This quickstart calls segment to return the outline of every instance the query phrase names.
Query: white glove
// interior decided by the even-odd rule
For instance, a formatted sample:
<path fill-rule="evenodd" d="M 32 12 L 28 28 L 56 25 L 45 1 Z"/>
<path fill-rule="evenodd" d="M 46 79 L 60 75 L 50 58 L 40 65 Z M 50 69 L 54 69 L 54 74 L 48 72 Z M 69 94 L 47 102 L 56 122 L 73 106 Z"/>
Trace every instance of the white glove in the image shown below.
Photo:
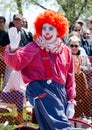
<path fill-rule="evenodd" d="M 21 39 L 20 32 L 21 31 L 17 32 L 17 28 L 15 27 L 13 27 L 9 29 L 8 32 L 9 37 L 10 41 L 10 45 L 11 49 L 15 49 L 19 47 L 20 39 Z"/>
<path fill-rule="evenodd" d="M 72 118 L 73 117 L 75 113 L 74 104 L 72 103 L 68 103 L 66 110 L 66 114 L 68 118 Z"/>

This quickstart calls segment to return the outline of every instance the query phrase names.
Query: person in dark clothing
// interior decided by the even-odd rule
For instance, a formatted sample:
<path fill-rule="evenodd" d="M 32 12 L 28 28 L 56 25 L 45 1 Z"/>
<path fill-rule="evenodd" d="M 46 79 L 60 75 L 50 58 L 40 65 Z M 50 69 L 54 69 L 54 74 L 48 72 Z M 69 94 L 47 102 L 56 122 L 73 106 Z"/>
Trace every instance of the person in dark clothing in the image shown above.
<path fill-rule="evenodd" d="M 85 29 L 83 32 L 83 36 L 81 40 L 82 42 L 81 46 L 84 48 L 88 56 L 92 56 L 92 44 L 91 35 L 91 31 L 89 29 Z"/>
<path fill-rule="evenodd" d="M 78 33 L 79 36 L 81 41 L 81 47 L 83 47 L 85 50 L 88 56 L 92 56 L 92 42 L 90 38 L 87 38 L 89 34 L 91 38 L 91 31 L 90 30 L 88 31 L 88 29 L 83 30 L 83 27 L 79 23 L 76 23 L 74 24 L 72 31 L 74 31 Z M 85 37 L 87 35 L 87 37 Z M 85 34 L 87 34 L 85 35 Z M 90 31 L 90 32 L 89 31 Z"/>
<path fill-rule="evenodd" d="M 22 47 L 29 43 L 30 42 L 34 41 L 33 40 L 32 33 L 31 32 L 26 30 L 22 27 L 23 23 L 23 18 L 21 14 L 14 14 L 13 18 L 13 22 L 14 26 L 18 29 L 17 30 L 21 32 L 21 40 L 19 46 Z"/>
<path fill-rule="evenodd" d="M 82 44 L 81 45 L 85 50 L 88 56 L 92 56 L 92 41 L 91 41 L 88 39 L 83 39 L 82 37 Z"/>
<path fill-rule="evenodd" d="M 4 16 L 0 16 L 0 46 L 4 47 L 5 46 L 8 44 L 9 44 L 9 39 L 7 31 L 5 31 L 5 26 L 6 20 Z"/>
<path fill-rule="evenodd" d="M 13 21 L 10 21 L 8 26 L 9 28 L 14 27 Z"/>
<path fill-rule="evenodd" d="M 26 18 L 24 16 L 23 18 L 23 23 L 22 27 L 26 29 L 28 29 L 28 22 Z"/>
<path fill-rule="evenodd" d="M 17 31 L 20 31 L 21 35 L 21 39 L 19 45 L 19 47 L 23 47 L 28 44 L 28 43 L 33 41 L 32 33 L 31 32 L 26 30 L 22 27 L 23 23 L 23 18 L 21 14 L 14 14 L 13 17 L 12 25 L 17 28 Z M 3 86 L 5 86 L 8 81 L 11 71 L 12 71 L 11 68 L 7 66 L 5 71 L 4 82 Z M 12 26 L 11 25 L 11 27 L 12 27 Z"/>
<path fill-rule="evenodd" d="M 5 46 L 9 44 L 9 39 L 7 31 L 5 30 L 5 26 L 6 20 L 4 16 L 0 16 L 0 77 L 3 77 L 5 73 L 6 64 L 4 62 L 3 58 L 3 54 L 5 47 Z"/>

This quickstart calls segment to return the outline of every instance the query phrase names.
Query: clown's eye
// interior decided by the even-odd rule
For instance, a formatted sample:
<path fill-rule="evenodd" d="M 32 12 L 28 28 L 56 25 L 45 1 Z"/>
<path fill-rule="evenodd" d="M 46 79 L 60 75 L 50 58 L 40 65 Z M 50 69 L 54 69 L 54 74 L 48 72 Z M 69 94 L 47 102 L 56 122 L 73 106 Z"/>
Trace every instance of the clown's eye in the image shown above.
<path fill-rule="evenodd" d="M 46 31 L 46 27 L 44 26 L 41 28 L 45 31 Z"/>
<path fill-rule="evenodd" d="M 49 27 L 49 29 L 51 32 L 54 28 L 53 27 Z"/>

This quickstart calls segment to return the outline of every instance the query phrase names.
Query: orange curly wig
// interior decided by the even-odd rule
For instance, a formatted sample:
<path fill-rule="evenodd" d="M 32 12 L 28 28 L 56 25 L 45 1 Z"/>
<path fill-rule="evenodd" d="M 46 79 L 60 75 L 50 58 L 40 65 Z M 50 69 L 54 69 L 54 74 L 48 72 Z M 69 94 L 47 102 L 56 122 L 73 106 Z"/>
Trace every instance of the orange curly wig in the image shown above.
<path fill-rule="evenodd" d="M 56 11 L 46 10 L 45 12 L 40 14 L 36 19 L 34 23 L 36 34 L 37 35 L 39 36 L 40 35 L 41 37 L 42 33 L 42 28 L 43 24 L 48 23 L 55 27 L 56 28 L 57 28 L 58 33 L 58 37 L 62 38 L 66 33 L 68 30 L 69 26 L 69 22 L 65 16 L 63 15 L 65 14 L 54 12 Z"/>

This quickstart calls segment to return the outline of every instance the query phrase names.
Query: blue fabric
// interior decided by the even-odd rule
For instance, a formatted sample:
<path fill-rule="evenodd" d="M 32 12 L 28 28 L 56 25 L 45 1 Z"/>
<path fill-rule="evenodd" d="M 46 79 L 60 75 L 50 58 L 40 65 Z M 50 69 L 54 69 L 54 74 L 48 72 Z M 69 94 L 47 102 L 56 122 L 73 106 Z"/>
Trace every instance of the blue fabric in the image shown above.
<path fill-rule="evenodd" d="M 82 44 L 81 45 L 85 50 L 88 56 L 92 56 L 92 40 L 88 39 L 81 38 Z"/>
<path fill-rule="evenodd" d="M 65 88 L 62 84 L 61 86 L 60 84 L 53 81 L 52 82 L 51 84 L 46 84 L 48 83 L 44 80 L 45 81 L 40 80 L 42 81 L 35 81 L 29 84 L 27 87 L 26 96 L 27 94 L 28 99 L 30 102 L 34 107 L 35 112 L 38 124 L 39 124 L 41 130 L 71 130 L 71 127 L 66 115 L 65 114 L 67 103 L 67 97 Z M 36 99 L 35 101 L 34 98 L 44 93 L 46 93 L 46 97 Z"/>

